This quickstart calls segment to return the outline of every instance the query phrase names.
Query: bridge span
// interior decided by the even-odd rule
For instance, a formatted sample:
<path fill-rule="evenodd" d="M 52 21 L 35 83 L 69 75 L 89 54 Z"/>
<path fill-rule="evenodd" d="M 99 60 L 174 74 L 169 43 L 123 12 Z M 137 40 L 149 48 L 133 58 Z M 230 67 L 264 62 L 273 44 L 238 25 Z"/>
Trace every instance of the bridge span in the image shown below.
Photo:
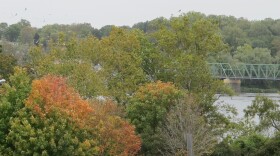
<path fill-rule="evenodd" d="M 208 63 L 210 67 L 211 72 L 213 75 L 215 77 L 223 79 L 255 79 L 274 80 L 280 80 L 280 64 L 239 64 L 219 63 Z"/>
<path fill-rule="evenodd" d="M 213 76 L 220 79 L 224 79 L 224 83 L 228 84 L 236 91 L 234 92 L 240 93 L 241 91 L 241 79 L 249 79 L 254 80 L 252 79 L 259 80 L 280 80 L 280 64 L 239 64 L 219 63 L 208 63 L 210 67 L 211 72 Z"/>

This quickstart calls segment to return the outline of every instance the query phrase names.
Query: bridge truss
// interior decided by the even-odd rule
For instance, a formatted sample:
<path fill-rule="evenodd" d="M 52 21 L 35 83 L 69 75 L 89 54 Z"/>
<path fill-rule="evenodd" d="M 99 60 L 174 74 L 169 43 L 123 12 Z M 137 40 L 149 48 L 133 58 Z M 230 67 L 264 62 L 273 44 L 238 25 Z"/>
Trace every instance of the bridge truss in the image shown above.
<path fill-rule="evenodd" d="M 220 78 L 240 79 L 257 79 L 276 80 L 280 80 L 280 64 L 239 64 L 219 63 L 208 63 L 210 67 L 212 73 L 215 77 Z"/>

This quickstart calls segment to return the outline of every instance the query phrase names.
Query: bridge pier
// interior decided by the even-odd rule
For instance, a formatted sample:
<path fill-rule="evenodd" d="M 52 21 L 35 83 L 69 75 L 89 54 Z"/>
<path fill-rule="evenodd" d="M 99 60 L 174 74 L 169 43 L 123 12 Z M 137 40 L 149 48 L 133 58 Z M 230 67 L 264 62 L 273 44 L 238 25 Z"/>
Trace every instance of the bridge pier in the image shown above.
<path fill-rule="evenodd" d="M 239 79 L 224 79 L 224 83 L 230 85 L 231 88 L 237 93 L 241 93 L 241 80 Z"/>

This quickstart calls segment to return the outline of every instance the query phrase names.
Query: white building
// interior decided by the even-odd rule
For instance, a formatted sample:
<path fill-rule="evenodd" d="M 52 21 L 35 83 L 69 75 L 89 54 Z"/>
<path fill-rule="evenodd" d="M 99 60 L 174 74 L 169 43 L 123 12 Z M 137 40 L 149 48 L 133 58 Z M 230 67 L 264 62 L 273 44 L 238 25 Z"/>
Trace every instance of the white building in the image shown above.
<path fill-rule="evenodd" d="M 0 85 L 6 82 L 6 80 L 4 79 L 0 79 Z"/>

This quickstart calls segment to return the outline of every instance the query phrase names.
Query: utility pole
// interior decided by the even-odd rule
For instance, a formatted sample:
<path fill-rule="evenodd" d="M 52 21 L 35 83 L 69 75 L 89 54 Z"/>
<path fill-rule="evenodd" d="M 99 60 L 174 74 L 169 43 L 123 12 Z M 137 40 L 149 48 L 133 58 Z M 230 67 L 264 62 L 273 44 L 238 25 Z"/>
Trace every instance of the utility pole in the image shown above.
<path fill-rule="evenodd" d="M 189 117 L 188 115 L 188 120 L 187 129 L 186 136 L 187 148 L 188 156 L 194 156 L 193 146 L 193 142 L 192 131 L 193 128 L 192 128 L 194 124 L 193 123 L 193 118 L 191 114 Z M 189 107 L 188 109 L 190 109 Z"/>
<path fill-rule="evenodd" d="M 192 134 L 191 133 L 187 133 L 187 146 L 188 156 L 194 156 L 193 149 L 193 143 Z"/>

